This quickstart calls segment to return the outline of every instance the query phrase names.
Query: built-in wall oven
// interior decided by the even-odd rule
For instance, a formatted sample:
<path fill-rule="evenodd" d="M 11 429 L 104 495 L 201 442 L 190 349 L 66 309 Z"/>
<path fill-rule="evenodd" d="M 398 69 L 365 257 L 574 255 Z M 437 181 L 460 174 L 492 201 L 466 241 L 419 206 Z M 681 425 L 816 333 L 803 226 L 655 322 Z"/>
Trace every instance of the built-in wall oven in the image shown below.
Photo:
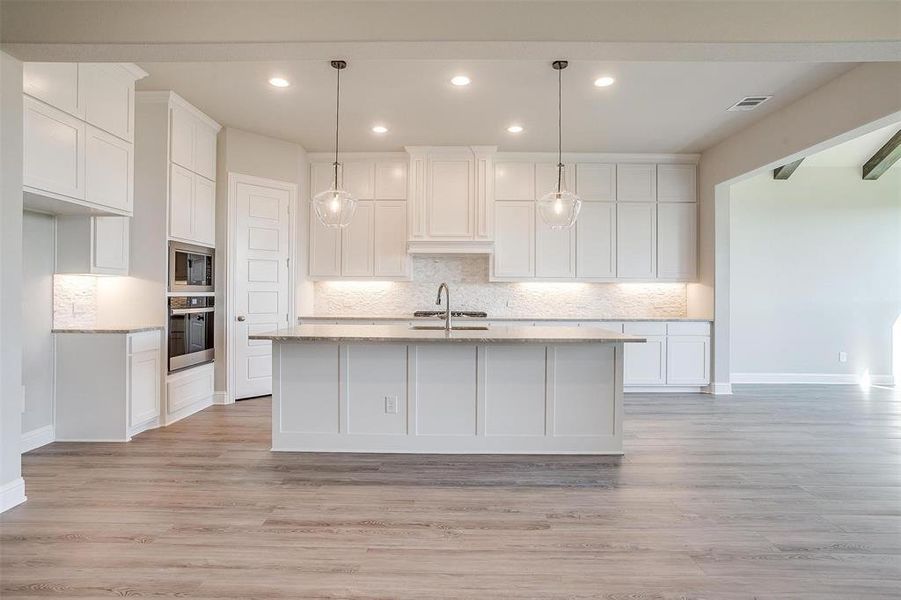
<path fill-rule="evenodd" d="M 214 298 L 210 296 L 171 296 L 169 300 L 168 355 L 168 371 L 171 372 L 214 361 Z"/>
<path fill-rule="evenodd" d="M 179 293 L 214 292 L 214 249 L 177 242 L 169 242 L 169 291 Z"/>

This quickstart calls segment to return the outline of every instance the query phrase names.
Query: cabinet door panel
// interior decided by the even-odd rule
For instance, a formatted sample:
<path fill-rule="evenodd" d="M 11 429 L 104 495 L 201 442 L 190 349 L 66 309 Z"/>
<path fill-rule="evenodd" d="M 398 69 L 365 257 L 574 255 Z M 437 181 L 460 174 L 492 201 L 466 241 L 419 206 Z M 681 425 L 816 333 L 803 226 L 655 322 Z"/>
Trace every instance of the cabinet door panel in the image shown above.
<path fill-rule="evenodd" d="M 697 274 L 697 206 L 693 203 L 660 203 L 658 207 L 658 277 L 667 279 L 694 280 Z"/>
<path fill-rule="evenodd" d="M 152 350 L 135 354 L 130 357 L 129 390 L 130 408 L 129 426 L 134 427 L 159 415 L 160 411 L 160 359 L 158 350 Z"/>
<path fill-rule="evenodd" d="M 374 164 L 370 161 L 348 161 L 343 164 L 343 182 L 345 189 L 355 196 L 358 200 L 369 200 L 374 199 L 375 195 L 374 184 Z"/>
<path fill-rule="evenodd" d="M 551 229 L 540 217 L 536 217 L 536 243 L 535 276 L 542 278 L 569 278 L 574 277 L 576 272 L 575 263 L 575 229 Z"/>
<path fill-rule="evenodd" d="M 126 140 L 132 141 L 134 81 L 122 68 L 114 64 L 92 63 L 83 63 L 79 65 L 80 82 L 85 111 L 85 119 L 88 123 Z"/>
<path fill-rule="evenodd" d="M 407 198 L 407 164 L 401 161 L 393 162 L 381 162 L 376 164 L 375 179 L 375 198 L 379 200 L 403 200 Z"/>
<path fill-rule="evenodd" d="M 310 237 L 309 268 L 311 276 L 320 278 L 327 277 L 336 277 L 340 276 L 341 236 L 341 230 L 323 225 L 316 215 L 315 209 L 310 205 Z"/>
<path fill-rule="evenodd" d="M 217 135 L 216 131 L 201 123 L 195 123 L 194 140 L 194 171 L 209 180 L 216 181 L 216 151 Z"/>
<path fill-rule="evenodd" d="M 92 258 L 93 262 L 92 269 L 93 273 L 124 275 L 128 274 L 129 256 L 129 237 L 130 217 L 93 217 L 93 223 Z"/>
<path fill-rule="evenodd" d="M 621 278 L 644 279 L 652 279 L 656 277 L 656 223 L 657 207 L 656 203 L 617 203 L 617 276 Z"/>
<path fill-rule="evenodd" d="M 657 198 L 656 164 L 618 164 L 616 178 L 617 188 L 617 200 L 621 202 L 655 202 Z"/>
<path fill-rule="evenodd" d="M 128 211 L 132 211 L 133 177 L 133 148 L 132 144 L 88 124 L 86 132 L 85 165 L 85 199 L 93 203 L 109 207 Z"/>
<path fill-rule="evenodd" d="M 178 106 L 173 106 L 171 110 L 170 135 L 170 161 L 190 170 L 194 170 L 194 133 L 195 127 L 193 114 Z"/>
<path fill-rule="evenodd" d="M 667 341 L 667 384 L 674 385 L 705 385 L 709 384 L 710 338 L 706 336 L 668 336 Z"/>
<path fill-rule="evenodd" d="M 200 244 L 213 247 L 215 243 L 215 184 L 199 175 L 192 174 L 193 184 L 193 228 L 192 239 Z"/>
<path fill-rule="evenodd" d="M 667 341 L 665 337 L 646 336 L 647 341 L 643 343 L 624 343 L 624 385 L 661 385 L 666 383 L 666 345 Z"/>
<path fill-rule="evenodd" d="M 696 165 L 672 165 L 662 164 L 657 167 L 658 202 L 688 202 L 692 203 L 697 201 Z"/>
<path fill-rule="evenodd" d="M 373 215 L 374 209 L 372 201 L 360 201 L 357 206 L 351 223 L 342 230 L 341 261 L 341 275 L 346 276 L 369 276 L 373 274 Z"/>
<path fill-rule="evenodd" d="M 430 235 L 442 237 L 473 238 L 473 161 L 465 159 L 440 159 L 432 161 L 430 167 L 431 171 L 428 212 L 428 230 Z"/>
<path fill-rule="evenodd" d="M 24 62 L 23 67 L 23 92 L 71 115 L 83 117 L 84 113 L 79 94 L 79 63 Z"/>
<path fill-rule="evenodd" d="M 534 202 L 499 202 L 495 209 L 496 223 L 495 232 L 494 277 L 533 277 L 535 273 L 535 219 Z"/>
<path fill-rule="evenodd" d="M 577 256 L 576 260 L 577 276 L 581 278 L 616 278 L 616 204 L 603 202 L 585 202 L 582 206 L 576 225 Z"/>
<path fill-rule="evenodd" d="M 616 200 L 616 165 L 612 164 L 581 163 L 576 165 L 576 190 L 583 201 L 599 201 L 610 202 Z"/>
<path fill-rule="evenodd" d="M 535 199 L 535 185 L 534 164 L 530 162 L 500 162 L 495 164 L 495 200 L 499 201 L 516 200 L 522 201 Z"/>
<path fill-rule="evenodd" d="M 379 202 L 375 204 L 374 223 L 374 276 L 401 277 L 407 275 L 408 265 L 408 258 L 406 252 L 406 225 L 407 219 L 405 202 Z"/>
<path fill-rule="evenodd" d="M 78 199 L 84 199 L 85 142 L 86 128 L 85 124 L 71 115 L 25 96 L 23 106 L 24 110 L 23 139 L 24 185 Z"/>
<path fill-rule="evenodd" d="M 184 168 L 174 164 L 170 166 L 169 231 L 170 236 L 187 240 L 192 239 L 194 229 L 193 220 L 194 216 L 193 201 L 193 174 Z"/>

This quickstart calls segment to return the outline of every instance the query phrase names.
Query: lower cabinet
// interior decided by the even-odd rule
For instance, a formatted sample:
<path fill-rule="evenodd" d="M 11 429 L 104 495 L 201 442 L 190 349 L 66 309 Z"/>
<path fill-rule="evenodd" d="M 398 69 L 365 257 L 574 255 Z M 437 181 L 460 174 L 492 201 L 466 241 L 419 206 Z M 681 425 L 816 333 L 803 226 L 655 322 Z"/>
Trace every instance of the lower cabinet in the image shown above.
<path fill-rule="evenodd" d="M 211 363 L 198 366 L 174 373 L 168 375 L 166 381 L 166 405 L 162 415 L 163 423 L 167 425 L 193 414 L 212 404 L 214 392 L 214 365 Z"/>
<path fill-rule="evenodd" d="M 624 333 L 646 337 L 646 343 L 625 343 L 624 358 L 624 386 L 704 386 L 710 383 L 710 327 L 708 322 L 658 322 L 654 323 L 625 323 Z"/>
<path fill-rule="evenodd" d="M 141 431 L 159 426 L 161 390 L 161 329 L 128 333 L 96 331 L 56 332 L 56 441 L 125 442 Z"/>

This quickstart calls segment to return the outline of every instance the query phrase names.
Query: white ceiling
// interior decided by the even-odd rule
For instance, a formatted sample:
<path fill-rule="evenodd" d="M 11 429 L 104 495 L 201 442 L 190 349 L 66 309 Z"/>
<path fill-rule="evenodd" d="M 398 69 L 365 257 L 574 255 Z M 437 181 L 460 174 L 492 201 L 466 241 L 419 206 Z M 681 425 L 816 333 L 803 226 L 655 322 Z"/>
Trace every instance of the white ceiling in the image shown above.
<path fill-rule="evenodd" d="M 800 168 L 813 167 L 861 167 L 896 133 L 901 129 L 901 122 L 893 124 L 837 145 L 806 158 Z M 900 169 L 901 161 L 892 166 L 891 170 Z"/>
<path fill-rule="evenodd" d="M 846 63 L 730 62 L 627 62 L 613 63 L 574 61 L 564 73 L 564 150 L 590 152 L 699 152 L 816 88 L 854 66 Z M 399 151 L 406 145 L 495 145 L 509 151 L 547 151 L 556 148 L 556 74 L 545 61 L 513 61 L 357 60 L 342 73 L 342 149 L 349 151 Z M 310 151 L 333 150 L 335 72 L 325 60 L 280 62 L 140 63 L 151 76 L 139 82 L 139 90 L 173 89 L 224 125 L 298 143 Z M 727 108 L 745 95 L 774 94 L 774 98 L 753 112 L 725 112 Z M 460 72 L 472 77 L 472 84 L 462 89 L 450 85 L 449 79 Z M 594 88 L 593 79 L 604 74 L 615 76 L 618 82 L 609 88 Z M 266 82 L 275 75 L 292 81 L 290 88 L 276 89 Z M 375 123 L 389 127 L 389 133 L 379 136 L 369 131 Z M 504 130 L 513 122 L 526 129 L 515 137 Z"/>

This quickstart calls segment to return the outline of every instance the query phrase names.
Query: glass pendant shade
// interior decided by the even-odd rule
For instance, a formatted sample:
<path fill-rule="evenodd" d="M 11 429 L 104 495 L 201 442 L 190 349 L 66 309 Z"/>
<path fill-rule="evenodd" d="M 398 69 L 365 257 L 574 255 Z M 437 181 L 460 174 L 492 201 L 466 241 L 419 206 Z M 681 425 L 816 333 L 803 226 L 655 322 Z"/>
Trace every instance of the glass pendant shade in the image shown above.
<path fill-rule="evenodd" d="M 313 206 L 319 220 L 326 226 L 336 228 L 346 228 L 351 222 L 358 202 L 351 193 L 341 189 L 334 184 L 330 189 L 320 192 L 313 197 Z"/>
<path fill-rule="evenodd" d="M 555 189 L 543 195 L 537 202 L 538 214 L 547 225 L 553 229 L 568 229 L 574 225 L 578 217 L 581 207 L 581 200 L 578 195 L 566 189 L 563 165 L 558 165 L 558 184 Z"/>

